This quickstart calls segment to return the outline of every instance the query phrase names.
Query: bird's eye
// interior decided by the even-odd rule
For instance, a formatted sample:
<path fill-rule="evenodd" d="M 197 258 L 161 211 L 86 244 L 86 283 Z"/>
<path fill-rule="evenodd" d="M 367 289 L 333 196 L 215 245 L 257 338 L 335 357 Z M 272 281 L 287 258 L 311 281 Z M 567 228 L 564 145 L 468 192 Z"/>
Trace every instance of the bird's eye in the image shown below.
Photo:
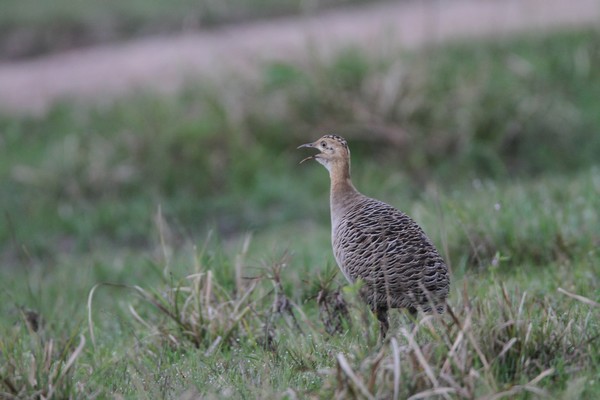
<path fill-rule="evenodd" d="M 321 142 L 321 147 L 326 147 L 326 142 L 324 141 Z"/>

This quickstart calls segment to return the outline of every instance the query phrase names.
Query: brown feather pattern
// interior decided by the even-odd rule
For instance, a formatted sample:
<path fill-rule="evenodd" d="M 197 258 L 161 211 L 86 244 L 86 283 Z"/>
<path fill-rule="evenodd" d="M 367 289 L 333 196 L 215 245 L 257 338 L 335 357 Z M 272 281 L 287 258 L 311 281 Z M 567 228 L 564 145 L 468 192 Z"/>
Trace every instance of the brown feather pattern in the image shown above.
<path fill-rule="evenodd" d="M 432 310 L 432 306 L 440 313 L 444 312 L 444 306 L 449 290 L 449 280 L 447 266 L 425 233 L 410 217 L 387 204 L 361 195 L 341 213 L 341 217 L 332 228 L 332 238 L 334 254 L 339 267 L 350 282 L 360 278 L 365 282 L 365 299 L 373 311 L 393 308 L 420 309 L 427 312 Z"/>

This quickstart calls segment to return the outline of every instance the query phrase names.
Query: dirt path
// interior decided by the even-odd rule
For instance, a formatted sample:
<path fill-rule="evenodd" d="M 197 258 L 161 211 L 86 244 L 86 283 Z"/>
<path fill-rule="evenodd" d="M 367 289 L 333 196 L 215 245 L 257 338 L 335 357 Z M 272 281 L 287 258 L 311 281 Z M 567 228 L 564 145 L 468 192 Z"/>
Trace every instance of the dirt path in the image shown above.
<path fill-rule="evenodd" d="M 144 39 L 121 44 L 72 51 L 28 61 L 0 63 L 0 111 L 35 113 L 43 112 L 53 101 L 63 98 L 75 98 L 93 102 L 114 98 L 139 88 L 163 91 L 176 90 L 191 73 L 213 79 L 224 76 L 224 72 L 249 73 L 256 70 L 257 63 L 269 60 L 302 58 L 309 50 L 327 56 L 331 49 L 350 44 L 385 52 L 385 46 L 394 45 L 412 48 L 426 44 L 467 37 L 481 37 L 526 31 L 598 24 L 600 20 L 600 0 L 417 0 L 406 2 L 382 3 L 367 7 L 330 11 L 313 17 L 280 19 L 246 25 L 232 26 L 210 31 L 170 37 Z"/>

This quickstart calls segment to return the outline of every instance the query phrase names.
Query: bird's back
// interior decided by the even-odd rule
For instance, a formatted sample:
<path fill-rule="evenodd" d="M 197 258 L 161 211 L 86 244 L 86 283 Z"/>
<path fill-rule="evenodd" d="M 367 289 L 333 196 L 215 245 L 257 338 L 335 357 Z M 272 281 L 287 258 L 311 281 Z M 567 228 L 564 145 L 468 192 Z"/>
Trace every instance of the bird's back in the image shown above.
<path fill-rule="evenodd" d="M 411 310 L 421 309 L 428 312 L 433 308 L 442 313 L 449 290 L 449 280 L 447 266 L 430 240 L 419 226 L 410 217 L 385 203 L 361 195 L 341 210 L 333 222 L 332 231 L 333 250 L 337 262 L 347 279 L 352 282 L 360 278 L 364 281 L 366 290 L 366 300 L 372 308 L 407 308 Z"/>

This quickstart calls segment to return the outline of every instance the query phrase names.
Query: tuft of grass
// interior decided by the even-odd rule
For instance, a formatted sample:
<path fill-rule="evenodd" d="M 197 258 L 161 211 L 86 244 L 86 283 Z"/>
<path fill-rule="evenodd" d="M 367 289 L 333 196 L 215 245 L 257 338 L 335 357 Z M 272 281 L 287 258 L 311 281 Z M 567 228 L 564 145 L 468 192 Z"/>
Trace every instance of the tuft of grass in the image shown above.
<path fill-rule="evenodd" d="M 555 390 L 568 387 L 569 382 L 563 375 L 566 363 L 573 370 L 582 369 L 597 357 L 599 346 L 598 325 L 591 317 L 595 310 L 576 307 L 565 313 L 564 301 L 529 299 L 527 293 L 509 293 L 504 285 L 500 285 L 485 298 L 470 298 L 465 285 L 460 303 L 449 309 L 453 323 L 439 322 L 430 317 L 423 318 L 412 332 L 401 327 L 400 338 L 392 337 L 389 343 L 367 357 L 355 357 L 352 352 L 337 354 L 337 366 L 329 371 L 335 398 L 359 397 L 374 398 L 427 398 L 435 395 L 446 398 L 520 398 L 528 393 L 546 397 L 553 393 L 541 388 L 550 384 Z"/>
<path fill-rule="evenodd" d="M 86 344 L 85 335 L 79 334 L 57 339 L 49 336 L 46 332 L 42 318 L 35 310 L 21 310 L 19 322 L 10 330 L 0 337 L 0 393 L 2 398 L 68 398 L 75 394 L 81 395 L 84 389 L 84 385 L 77 385 L 73 379 L 78 360 L 81 356 Z"/>
<path fill-rule="evenodd" d="M 185 278 L 190 286 L 166 282 L 153 290 L 155 295 L 139 287 L 135 289 L 141 296 L 142 304 L 128 306 L 133 322 L 146 338 L 137 345 L 142 349 L 148 347 L 155 353 L 166 347 L 178 354 L 195 354 L 205 359 L 210 370 L 203 374 L 193 390 L 198 395 L 219 397 L 233 389 L 239 396 L 258 391 L 270 395 L 291 391 L 297 395 L 340 398 L 424 398 L 435 395 L 465 398 L 527 398 L 528 394 L 546 396 L 571 390 L 573 377 L 593 377 L 598 371 L 596 362 L 600 353 L 600 328 L 597 301 L 558 288 L 542 292 L 491 275 L 484 279 L 467 276 L 457 280 L 450 300 L 451 306 L 446 316 L 422 316 L 413 330 L 408 330 L 408 319 L 402 318 L 395 322 L 390 340 L 378 346 L 376 342 L 377 323 L 359 299 L 358 288 L 331 291 L 331 273 L 310 280 L 313 286 L 299 295 L 306 300 L 293 299 L 280 283 L 288 278 L 280 268 L 290 261 L 277 262 L 242 289 L 230 289 L 227 295 L 220 289 L 231 285 L 241 265 L 246 265 L 245 257 L 236 256 L 236 262 L 210 266 L 204 265 Z M 263 367 L 251 373 L 243 365 L 224 372 L 248 356 Z M 219 282 L 211 268 L 230 268 Z M 313 386 L 287 375 L 311 376 Z M 201 382 L 221 377 L 216 385 L 206 386 Z M 591 381 L 577 390 L 595 390 Z M 140 317 L 139 306 L 150 303 Z"/>

